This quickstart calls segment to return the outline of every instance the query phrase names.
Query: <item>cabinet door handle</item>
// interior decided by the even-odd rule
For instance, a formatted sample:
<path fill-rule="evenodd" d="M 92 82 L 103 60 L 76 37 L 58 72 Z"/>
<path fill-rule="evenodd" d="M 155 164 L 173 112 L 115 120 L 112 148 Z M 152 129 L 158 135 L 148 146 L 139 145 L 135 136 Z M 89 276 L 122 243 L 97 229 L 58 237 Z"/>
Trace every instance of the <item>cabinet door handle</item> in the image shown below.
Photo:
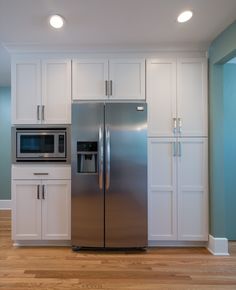
<path fill-rule="evenodd" d="M 109 96 L 112 96 L 113 92 L 113 87 L 112 80 L 110 80 L 109 92 Z"/>
<path fill-rule="evenodd" d="M 181 134 L 182 125 L 182 121 L 181 118 L 178 118 L 178 133 Z"/>
<path fill-rule="evenodd" d="M 40 120 L 40 113 L 39 110 L 40 112 L 40 107 L 41 106 L 37 105 L 37 120 Z"/>
<path fill-rule="evenodd" d="M 176 142 L 173 142 L 172 144 L 173 148 L 172 146 L 173 152 L 173 156 L 176 157 L 177 155 L 177 148 L 176 144 L 177 146 Z"/>
<path fill-rule="evenodd" d="M 46 106 L 42 105 L 42 118 L 43 122 L 45 118 L 45 107 Z"/>
<path fill-rule="evenodd" d="M 177 124 L 177 118 L 173 118 L 173 133 L 176 134 Z"/>
<path fill-rule="evenodd" d="M 42 185 L 42 199 L 45 199 L 45 185 Z"/>
<path fill-rule="evenodd" d="M 181 157 L 182 155 L 182 151 L 181 142 L 178 142 L 178 156 Z"/>
<path fill-rule="evenodd" d="M 105 95 L 108 96 L 108 82 L 109 81 L 105 80 Z"/>
<path fill-rule="evenodd" d="M 40 185 L 37 185 L 37 198 L 39 201 L 40 197 Z"/>

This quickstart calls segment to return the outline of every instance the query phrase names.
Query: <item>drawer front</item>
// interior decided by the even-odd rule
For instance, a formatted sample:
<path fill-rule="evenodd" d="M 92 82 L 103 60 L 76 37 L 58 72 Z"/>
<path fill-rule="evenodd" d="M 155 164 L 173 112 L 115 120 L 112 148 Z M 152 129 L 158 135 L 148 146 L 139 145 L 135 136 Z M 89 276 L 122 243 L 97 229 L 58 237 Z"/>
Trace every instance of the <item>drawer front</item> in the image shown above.
<path fill-rule="evenodd" d="M 71 166 L 66 165 L 60 166 L 62 165 L 57 165 L 53 164 L 55 165 L 13 165 L 12 168 L 12 179 L 16 180 L 23 179 L 32 179 L 36 180 L 43 179 L 57 179 L 66 180 L 71 179 Z"/>

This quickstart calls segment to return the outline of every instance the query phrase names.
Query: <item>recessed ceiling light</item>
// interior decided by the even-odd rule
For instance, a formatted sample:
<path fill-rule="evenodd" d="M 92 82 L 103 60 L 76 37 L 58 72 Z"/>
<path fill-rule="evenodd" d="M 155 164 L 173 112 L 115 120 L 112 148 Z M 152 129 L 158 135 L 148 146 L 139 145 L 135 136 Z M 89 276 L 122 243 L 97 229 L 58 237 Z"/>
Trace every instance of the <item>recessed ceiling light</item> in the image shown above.
<path fill-rule="evenodd" d="M 179 23 L 183 23 L 188 21 L 192 18 L 193 14 L 193 12 L 189 10 L 187 11 L 185 11 L 180 14 L 179 15 L 177 19 L 177 20 Z"/>
<path fill-rule="evenodd" d="M 63 17 L 62 17 L 59 15 L 53 15 L 51 16 L 50 17 L 49 22 L 52 27 L 58 29 L 62 28 L 64 24 L 64 20 Z"/>

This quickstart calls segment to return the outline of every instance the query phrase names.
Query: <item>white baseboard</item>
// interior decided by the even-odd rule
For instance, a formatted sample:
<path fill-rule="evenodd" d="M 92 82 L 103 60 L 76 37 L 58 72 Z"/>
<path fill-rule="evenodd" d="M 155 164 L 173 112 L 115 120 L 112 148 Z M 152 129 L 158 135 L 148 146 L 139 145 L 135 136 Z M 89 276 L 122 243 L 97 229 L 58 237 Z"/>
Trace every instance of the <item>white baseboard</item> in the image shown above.
<path fill-rule="evenodd" d="M 228 239 L 226 238 L 216 238 L 211 235 L 209 235 L 209 238 L 208 249 L 213 255 L 222 256 L 227 256 L 229 255 L 228 248 Z"/>
<path fill-rule="evenodd" d="M 11 205 L 11 200 L 0 200 L 0 210 L 10 210 L 12 206 Z"/>
<path fill-rule="evenodd" d="M 31 246 L 29 247 L 36 246 L 34 247 L 43 246 L 57 246 L 62 247 L 66 246 L 67 247 L 71 247 L 71 240 L 15 240 L 17 241 L 13 241 L 13 246 L 16 247 L 22 247 L 27 246 L 25 247 Z"/>

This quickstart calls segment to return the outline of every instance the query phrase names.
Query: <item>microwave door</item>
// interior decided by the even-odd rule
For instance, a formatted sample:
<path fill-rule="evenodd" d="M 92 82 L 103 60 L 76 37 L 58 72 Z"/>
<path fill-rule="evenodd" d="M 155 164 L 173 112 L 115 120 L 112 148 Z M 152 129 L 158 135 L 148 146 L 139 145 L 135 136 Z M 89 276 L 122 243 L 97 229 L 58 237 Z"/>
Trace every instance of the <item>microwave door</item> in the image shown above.
<path fill-rule="evenodd" d="M 54 155 L 55 151 L 55 138 L 54 134 L 40 133 L 28 133 L 30 132 L 24 133 L 22 132 L 17 134 L 17 157 L 20 158 L 33 158 L 50 157 Z"/>

